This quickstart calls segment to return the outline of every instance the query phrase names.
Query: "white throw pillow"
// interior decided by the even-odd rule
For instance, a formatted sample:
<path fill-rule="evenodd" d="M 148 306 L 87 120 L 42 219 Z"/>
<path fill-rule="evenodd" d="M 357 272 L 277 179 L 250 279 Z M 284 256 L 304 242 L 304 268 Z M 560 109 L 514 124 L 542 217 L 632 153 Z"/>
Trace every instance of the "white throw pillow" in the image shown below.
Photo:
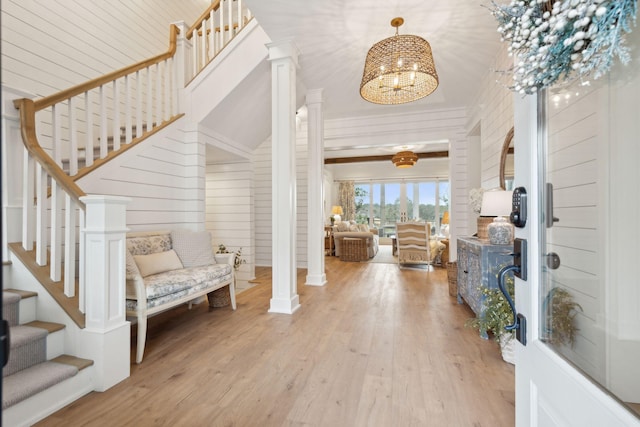
<path fill-rule="evenodd" d="M 211 236 L 208 231 L 194 232 L 183 230 L 176 230 L 171 232 L 172 246 L 176 252 L 182 263 L 185 268 L 196 267 L 214 264 L 216 263 L 211 242 Z"/>
<path fill-rule="evenodd" d="M 151 275 L 173 270 L 182 269 L 183 266 L 174 250 L 170 250 L 168 251 L 155 253 L 147 255 L 134 255 L 133 257 L 141 275 L 144 277 Z"/>
<path fill-rule="evenodd" d="M 137 275 L 141 274 L 133 256 L 129 250 L 127 248 L 126 253 L 126 279 L 129 280 L 133 280 Z"/>
<path fill-rule="evenodd" d="M 338 233 L 339 232 L 344 232 L 349 231 L 349 223 L 347 222 L 340 222 L 336 225 Z"/>

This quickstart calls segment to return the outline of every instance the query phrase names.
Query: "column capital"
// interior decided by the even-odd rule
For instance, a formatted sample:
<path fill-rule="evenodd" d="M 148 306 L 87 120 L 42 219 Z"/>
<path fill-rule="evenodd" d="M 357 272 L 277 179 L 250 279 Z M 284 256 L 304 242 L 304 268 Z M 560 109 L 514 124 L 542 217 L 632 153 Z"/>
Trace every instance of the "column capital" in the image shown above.
<path fill-rule="evenodd" d="M 307 91 L 305 99 L 306 99 L 306 103 L 307 105 L 311 104 L 315 104 L 322 103 L 323 101 L 323 93 L 324 89 L 312 89 Z"/>
<path fill-rule="evenodd" d="M 288 39 L 280 41 L 276 42 L 268 43 L 266 45 L 269 51 L 268 61 L 274 61 L 289 58 L 293 61 L 297 68 L 299 66 L 298 61 L 299 51 L 297 47 L 292 39 Z"/>

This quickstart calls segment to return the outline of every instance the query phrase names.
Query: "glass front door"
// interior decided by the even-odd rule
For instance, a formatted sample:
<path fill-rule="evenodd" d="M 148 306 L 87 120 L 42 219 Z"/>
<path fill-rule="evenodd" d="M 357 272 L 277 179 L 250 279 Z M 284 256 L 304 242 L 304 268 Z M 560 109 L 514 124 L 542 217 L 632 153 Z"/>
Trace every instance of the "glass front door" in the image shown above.
<path fill-rule="evenodd" d="M 610 75 L 595 81 L 579 82 L 560 88 L 551 89 L 542 97 L 544 168 L 540 184 L 542 199 L 540 216 L 541 224 L 539 314 L 540 324 L 539 337 L 554 351 L 638 414 L 640 409 L 640 282 L 638 271 L 640 260 L 640 229 L 638 222 L 640 199 L 640 151 L 638 142 L 640 133 L 640 76 L 638 72 L 640 64 L 628 67 L 619 67 Z"/>

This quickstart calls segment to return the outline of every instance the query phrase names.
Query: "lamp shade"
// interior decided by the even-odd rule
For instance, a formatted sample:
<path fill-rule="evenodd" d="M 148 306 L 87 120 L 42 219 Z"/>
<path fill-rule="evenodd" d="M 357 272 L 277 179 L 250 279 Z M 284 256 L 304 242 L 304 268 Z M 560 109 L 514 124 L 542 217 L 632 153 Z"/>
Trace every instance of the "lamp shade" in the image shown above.
<path fill-rule="evenodd" d="M 445 211 L 442 218 L 441 224 L 449 224 L 450 218 L 450 216 L 449 211 Z"/>
<path fill-rule="evenodd" d="M 404 22 L 403 18 L 398 17 L 391 20 L 391 25 L 396 28 L 395 36 L 387 38 L 373 45 L 367 53 L 360 90 L 362 98 L 372 103 L 388 105 L 399 104 L 415 101 L 431 94 L 437 87 L 439 82 L 430 45 L 425 39 L 414 35 L 398 35 L 398 29 Z"/>
<path fill-rule="evenodd" d="M 341 215 L 343 214 L 343 210 L 341 206 L 333 206 L 332 209 L 331 213 L 334 215 Z"/>
<path fill-rule="evenodd" d="M 509 216 L 511 212 L 512 200 L 512 191 L 489 190 L 483 193 L 482 203 L 480 215 L 483 216 Z"/>
<path fill-rule="evenodd" d="M 401 168 L 408 168 L 413 166 L 417 163 L 418 157 L 416 154 L 410 151 L 402 151 L 395 154 L 392 158 L 392 162 L 396 167 Z"/>

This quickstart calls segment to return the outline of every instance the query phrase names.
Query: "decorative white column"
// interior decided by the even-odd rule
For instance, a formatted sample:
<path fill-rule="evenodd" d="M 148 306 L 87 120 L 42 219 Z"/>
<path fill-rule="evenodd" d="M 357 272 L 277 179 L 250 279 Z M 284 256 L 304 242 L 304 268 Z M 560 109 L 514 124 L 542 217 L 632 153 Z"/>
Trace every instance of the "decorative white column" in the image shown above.
<path fill-rule="evenodd" d="M 308 273 L 306 279 L 306 285 L 322 286 L 326 284 L 324 245 L 324 214 L 323 210 L 324 190 L 324 126 L 322 89 L 309 90 L 306 96 L 308 114 L 308 232 L 307 263 Z"/>
<path fill-rule="evenodd" d="M 80 198 L 86 204 L 86 223 L 82 237 L 85 242 L 85 281 L 86 285 L 85 298 L 86 304 L 85 327 L 82 331 L 83 337 L 80 350 L 82 356 L 93 360 L 96 374 L 95 387 L 96 391 L 103 391 L 128 377 L 130 373 L 130 324 L 126 319 L 125 293 L 126 279 L 126 206 L 130 199 L 125 197 L 92 195 Z"/>
<path fill-rule="evenodd" d="M 298 65 L 298 51 L 291 40 L 267 44 L 272 68 L 272 267 L 272 295 L 269 312 L 291 314 L 300 307 L 297 291 L 296 242 L 296 194 L 295 127 L 296 69 Z"/>

